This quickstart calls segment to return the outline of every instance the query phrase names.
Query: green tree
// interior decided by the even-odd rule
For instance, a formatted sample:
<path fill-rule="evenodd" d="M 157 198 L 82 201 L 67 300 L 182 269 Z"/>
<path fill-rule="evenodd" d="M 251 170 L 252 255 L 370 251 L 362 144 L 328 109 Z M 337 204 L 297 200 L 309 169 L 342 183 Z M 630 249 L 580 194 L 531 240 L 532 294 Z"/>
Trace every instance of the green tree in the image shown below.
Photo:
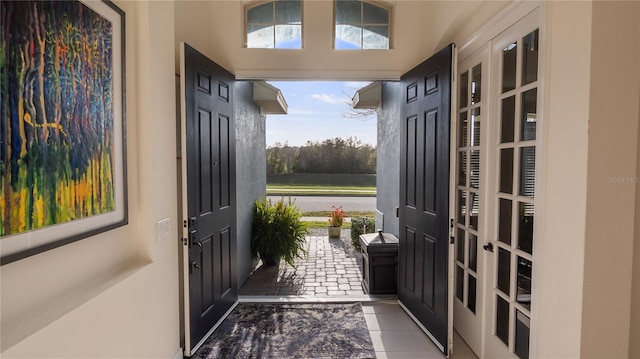
<path fill-rule="evenodd" d="M 341 138 L 328 139 L 321 141 L 309 141 L 302 147 L 292 147 L 278 143 L 274 146 L 267 149 L 267 168 L 268 174 L 305 173 L 335 173 L 358 174 L 376 174 L 376 148 L 368 144 L 364 144 L 355 137 L 349 137 L 345 139 Z"/>

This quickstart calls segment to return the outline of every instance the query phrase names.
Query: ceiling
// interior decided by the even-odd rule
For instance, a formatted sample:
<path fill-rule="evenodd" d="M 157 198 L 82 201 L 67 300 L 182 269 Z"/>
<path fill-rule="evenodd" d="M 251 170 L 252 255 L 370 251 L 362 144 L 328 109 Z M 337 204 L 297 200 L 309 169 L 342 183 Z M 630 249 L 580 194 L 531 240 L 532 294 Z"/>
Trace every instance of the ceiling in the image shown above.
<path fill-rule="evenodd" d="M 241 79 L 298 80 L 397 80 L 404 73 L 449 43 L 463 41 L 509 3 L 502 1 L 438 1 L 402 0 L 390 2 L 392 6 L 392 17 L 391 50 L 333 50 L 333 0 L 303 0 L 303 49 L 249 49 L 243 47 L 243 2 L 234 0 L 222 0 L 200 1 L 179 0 L 174 4 L 175 14 L 176 42 L 185 41 L 197 48 Z"/>

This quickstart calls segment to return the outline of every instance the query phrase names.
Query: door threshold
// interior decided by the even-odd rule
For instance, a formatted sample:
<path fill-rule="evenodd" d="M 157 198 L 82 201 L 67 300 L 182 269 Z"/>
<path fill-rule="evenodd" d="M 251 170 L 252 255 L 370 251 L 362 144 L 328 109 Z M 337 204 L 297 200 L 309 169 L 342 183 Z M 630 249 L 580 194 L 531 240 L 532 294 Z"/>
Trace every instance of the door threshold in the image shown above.
<path fill-rule="evenodd" d="M 432 341 L 435 346 L 443 353 L 445 352 L 445 348 L 444 347 L 428 329 L 423 325 L 421 321 L 416 318 L 413 314 L 402 302 L 398 301 L 399 306 L 408 314 L 415 323 Z M 449 358 L 449 354 L 446 354 L 446 357 Z"/>
<path fill-rule="evenodd" d="M 241 303 L 347 303 L 358 302 L 367 303 L 390 302 L 397 303 L 397 295 L 393 294 L 387 295 L 356 295 L 334 296 L 319 296 L 315 295 L 311 296 L 299 295 L 277 296 L 258 296 L 244 295 L 238 296 L 238 302 Z"/>
<path fill-rule="evenodd" d="M 212 334 L 235 308 L 239 303 L 237 300 L 225 313 L 215 324 L 207 333 L 189 352 L 185 352 L 185 357 L 190 357 L 194 355 L 197 351 Z"/>

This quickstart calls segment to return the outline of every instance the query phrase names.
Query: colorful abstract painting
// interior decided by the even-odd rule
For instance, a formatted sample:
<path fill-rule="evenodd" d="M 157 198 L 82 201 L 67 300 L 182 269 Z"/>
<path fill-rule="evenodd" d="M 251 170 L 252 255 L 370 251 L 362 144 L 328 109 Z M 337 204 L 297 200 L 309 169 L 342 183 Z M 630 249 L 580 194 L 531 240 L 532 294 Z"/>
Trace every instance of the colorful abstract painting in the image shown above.
<path fill-rule="evenodd" d="M 114 180 L 114 136 L 119 135 L 114 133 L 114 81 L 112 45 L 113 27 L 111 22 L 79 1 L 1 1 L 0 6 L 0 63 L 1 67 L 0 80 L 1 117 L 0 126 L 0 236 L 13 235 L 114 211 L 116 207 Z"/>

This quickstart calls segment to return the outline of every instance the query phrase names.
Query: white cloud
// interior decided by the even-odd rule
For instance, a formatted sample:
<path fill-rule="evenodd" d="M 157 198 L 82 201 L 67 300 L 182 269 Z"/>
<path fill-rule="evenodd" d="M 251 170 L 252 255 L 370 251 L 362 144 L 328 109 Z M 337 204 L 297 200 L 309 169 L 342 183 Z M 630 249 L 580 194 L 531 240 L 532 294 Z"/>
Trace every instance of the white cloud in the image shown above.
<path fill-rule="evenodd" d="M 289 105 L 289 112 L 288 116 L 276 115 L 268 115 L 266 126 L 266 143 L 271 146 L 278 142 L 283 143 L 288 142 L 290 146 L 304 145 L 308 141 L 322 141 L 330 138 L 355 136 L 364 143 L 375 144 L 377 134 L 375 117 L 366 121 L 344 118 L 341 113 L 348 111 L 350 96 L 356 89 L 366 86 L 367 82 L 283 82 L 273 85 L 281 89 Z"/>
<path fill-rule="evenodd" d="M 313 94 L 310 96 L 318 101 L 334 105 L 337 104 L 343 104 L 345 103 L 345 99 L 338 97 L 337 96 L 333 94 L 329 95 L 325 94 Z"/>

